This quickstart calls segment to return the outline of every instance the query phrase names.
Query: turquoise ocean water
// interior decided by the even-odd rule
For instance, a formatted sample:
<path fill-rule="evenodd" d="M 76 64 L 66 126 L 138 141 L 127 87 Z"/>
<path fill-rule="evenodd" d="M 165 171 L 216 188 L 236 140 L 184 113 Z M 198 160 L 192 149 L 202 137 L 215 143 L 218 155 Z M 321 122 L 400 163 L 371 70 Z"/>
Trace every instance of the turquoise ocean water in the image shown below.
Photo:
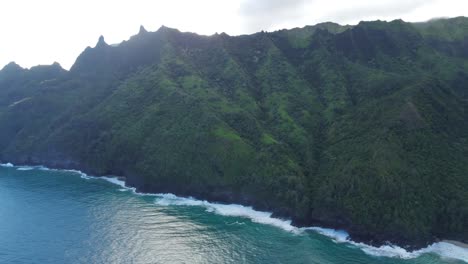
<path fill-rule="evenodd" d="M 131 189 L 122 187 L 123 183 L 114 178 L 92 178 L 79 172 L 51 170 L 41 167 L 16 167 L 4 163 L 0 168 L 0 263 L 132 263 L 326 263 L 422 263 L 468 263 L 468 250 L 446 243 L 438 243 L 416 252 L 409 252 L 397 247 L 388 246 L 377 248 L 349 241 L 345 232 L 319 228 L 295 228 L 287 221 L 272 218 L 270 213 L 256 211 L 245 206 L 215 204 L 188 198 L 181 198 L 170 194 L 148 195 L 137 194 Z"/>

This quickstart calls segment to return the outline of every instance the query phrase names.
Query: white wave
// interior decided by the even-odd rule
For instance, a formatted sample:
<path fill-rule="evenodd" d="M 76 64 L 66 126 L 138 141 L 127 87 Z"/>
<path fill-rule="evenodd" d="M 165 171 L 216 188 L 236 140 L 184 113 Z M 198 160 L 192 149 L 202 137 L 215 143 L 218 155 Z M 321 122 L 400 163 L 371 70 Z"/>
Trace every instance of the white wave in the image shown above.
<path fill-rule="evenodd" d="M 205 207 L 208 212 L 212 212 L 220 215 L 227 216 L 250 218 L 253 222 L 275 226 L 287 231 L 298 234 L 308 229 L 328 237 L 337 243 L 346 243 L 357 247 L 369 255 L 380 257 L 385 257 L 405 259 L 409 259 L 416 258 L 424 254 L 437 254 L 443 258 L 456 259 L 468 262 L 468 250 L 452 244 L 444 242 L 439 242 L 420 250 L 410 252 L 403 248 L 393 245 L 385 245 L 376 247 L 362 243 L 358 243 L 351 240 L 347 231 L 316 227 L 298 228 L 291 225 L 291 221 L 278 219 L 272 217 L 272 213 L 256 211 L 251 207 L 233 204 L 229 205 L 224 204 L 212 203 L 205 201 L 197 200 L 193 198 L 184 198 L 176 196 L 172 194 L 158 194 L 155 203 L 159 205 L 166 206 L 174 205 L 179 206 L 198 206 Z"/>
<path fill-rule="evenodd" d="M 226 225 L 231 225 L 229 226 L 236 225 L 245 225 L 245 223 L 244 222 L 234 221 L 236 222 L 228 223 L 230 222 L 225 222 Z"/>
<path fill-rule="evenodd" d="M 359 247 L 366 253 L 370 255 L 379 256 L 398 258 L 405 259 L 409 259 L 416 258 L 424 254 L 436 254 L 443 258 L 461 260 L 468 263 L 468 250 L 458 246 L 445 242 L 438 242 L 431 245 L 425 248 L 418 250 L 410 252 L 400 247 L 392 245 L 386 245 L 379 247 L 374 247 L 361 243 L 356 243 L 349 240 L 349 243 Z"/>
<path fill-rule="evenodd" d="M 299 229 L 291 225 L 291 220 L 283 220 L 271 217 L 273 213 L 256 211 L 251 207 L 234 204 L 229 205 L 225 204 L 213 203 L 205 201 L 197 200 L 193 198 L 185 198 L 176 196 L 172 194 L 158 194 L 155 203 L 158 205 L 167 206 L 171 205 L 186 206 L 198 206 L 205 207 L 208 212 L 212 212 L 223 216 L 242 217 L 251 219 L 253 222 L 275 226 L 290 232 L 298 232 Z"/>
<path fill-rule="evenodd" d="M 311 230 L 315 232 L 323 235 L 333 239 L 335 242 L 340 243 L 349 242 L 349 235 L 346 231 L 342 230 L 338 230 L 326 228 L 314 227 L 308 227 L 304 228 L 301 228 L 302 231 Z"/>
<path fill-rule="evenodd" d="M 91 179 L 96 178 L 91 176 L 90 176 L 85 173 L 81 172 L 83 171 L 75 170 L 67 170 L 67 172 L 71 172 L 77 174 L 83 179 Z"/>
<path fill-rule="evenodd" d="M 13 167 L 15 166 L 11 163 L 3 163 L 5 164 L 0 164 L 1 167 L 7 167 L 8 168 Z"/>
<path fill-rule="evenodd" d="M 272 213 L 268 212 L 255 211 L 252 207 L 234 204 L 222 204 L 199 200 L 190 197 L 188 198 L 180 197 L 173 194 L 160 194 L 140 193 L 136 192 L 136 188 L 127 187 L 124 181 L 116 177 L 91 177 L 97 179 L 102 179 L 121 187 L 120 191 L 129 190 L 138 195 L 149 196 L 156 196 L 155 204 L 162 206 L 197 206 L 206 208 L 207 211 L 224 216 L 248 218 L 253 222 L 277 227 L 292 233 L 299 234 L 307 230 L 313 231 L 328 237 L 337 243 L 346 243 L 357 247 L 367 254 L 373 256 L 406 259 L 416 258 L 424 254 L 436 254 L 444 258 L 455 259 L 464 261 L 468 263 L 468 250 L 459 246 L 444 242 L 439 242 L 425 248 L 411 252 L 401 247 L 393 245 L 385 245 L 378 247 L 352 241 L 347 231 L 316 227 L 298 228 L 292 225 L 290 220 L 284 220 L 272 217 Z"/>
<path fill-rule="evenodd" d="M 43 171 L 47 171 L 62 172 L 69 172 L 74 174 L 78 174 L 81 178 L 86 179 L 91 179 L 96 177 L 94 177 L 90 176 L 83 172 L 78 170 L 66 169 L 53 169 L 43 166 L 37 166 L 36 168 Z"/>
<path fill-rule="evenodd" d="M 106 176 L 102 177 L 96 177 L 97 179 L 101 179 L 109 182 L 113 184 L 117 185 L 121 187 L 122 188 L 118 190 L 120 191 L 125 190 L 133 191 L 131 192 L 137 193 L 136 190 L 136 188 L 131 187 L 127 187 L 124 181 L 116 177 L 109 177 Z"/>
<path fill-rule="evenodd" d="M 118 177 L 101 176 L 99 177 L 87 176 L 91 179 L 104 180 L 113 184 L 120 186 L 122 188 L 118 189 L 118 190 L 122 192 L 125 191 L 130 191 L 134 194 L 140 196 L 158 196 L 161 194 L 147 193 L 137 192 L 136 188 L 134 187 L 127 187 L 125 181 Z"/>
<path fill-rule="evenodd" d="M 33 167 L 25 166 L 23 167 L 18 167 L 17 170 L 22 171 L 28 171 L 36 169 Z"/>
<path fill-rule="evenodd" d="M 376 247 L 362 243 L 358 243 L 351 240 L 347 231 L 322 228 L 318 227 L 311 227 L 302 229 L 307 230 L 311 230 L 331 238 L 338 243 L 345 243 L 353 245 L 359 248 L 367 254 L 373 256 L 406 259 L 411 259 L 416 258 L 424 254 L 436 254 L 444 258 L 461 260 L 468 263 L 468 249 L 446 242 L 438 242 L 420 250 L 412 251 L 408 251 L 401 247 L 393 245 L 385 245 L 378 247 Z"/>
<path fill-rule="evenodd" d="M 406 259 L 416 258 L 424 254 L 436 254 L 443 258 L 460 260 L 468 263 L 468 249 L 459 246 L 448 242 L 438 242 L 419 250 L 410 252 L 398 246 L 392 245 L 385 245 L 378 247 L 352 241 L 346 231 L 316 227 L 298 228 L 293 226 L 290 220 L 284 220 L 272 217 L 272 213 L 257 211 L 251 207 L 234 204 L 222 204 L 188 198 L 179 197 L 173 194 L 162 194 L 138 193 L 135 188 L 126 186 L 124 181 L 116 177 L 94 177 L 77 170 L 63 170 L 51 169 L 38 165 L 37 169 L 48 171 L 65 171 L 77 174 L 84 179 L 99 179 L 104 180 L 121 187 L 118 191 L 131 191 L 137 195 L 146 196 L 156 196 L 155 204 L 163 206 L 198 206 L 206 208 L 207 211 L 221 215 L 226 216 L 247 218 L 256 223 L 271 225 L 292 233 L 299 234 L 307 230 L 313 231 L 328 237 L 337 243 L 346 243 L 357 247 L 367 254 L 373 256 Z M 0 164 L 3 167 L 15 167 L 10 163 Z"/>
<path fill-rule="evenodd" d="M 427 252 L 434 253 L 442 257 L 442 258 L 455 259 L 461 260 L 468 263 L 468 249 L 455 245 L 451 243 L 443 242 L 439 242 L 432 245 L 427 248 L 422 250 Z"/>
<path fill-rule="evenodd" d="M 100 177 L 100 178 L 116 185 L 118 185 L 123 188 L 126 188 L 125 182 L 124 181 L 119 179 L 115 177 Z"/>

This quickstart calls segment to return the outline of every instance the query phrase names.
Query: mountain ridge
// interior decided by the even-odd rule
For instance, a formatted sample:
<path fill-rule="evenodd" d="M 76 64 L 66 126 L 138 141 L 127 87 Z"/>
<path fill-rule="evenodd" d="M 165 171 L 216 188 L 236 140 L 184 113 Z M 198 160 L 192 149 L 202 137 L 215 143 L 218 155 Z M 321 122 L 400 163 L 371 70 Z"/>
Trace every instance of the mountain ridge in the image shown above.
<path fill-rule="evenodd" d="M 297 27 L 286 29 L 280 29 L 269 32 L 263 31 L 251 34 L 246 34 L 232 35 L 232 37 L 248 36 L 253 35 L 260 33 L 294 32 L 299 30 L 306 31 L 310 31 L 314 32 L 317 30 L 324 30 L 328 31 L 332 33 L 342 33 L 343 31 L 352 28 L 358 25 L 351 25 L 348 24 L 344 25 L 330 21 L 327 22 L 321 22 L 314 25 L 307 25 L 303 27 Z M 427 21 L 419 22 L 406 22 L 401 19 L 390 20 L 392 21 L 380 20 L 362 21 L 357 24 L 365 23 L 369 23 L 380 22 L 388 23 L 398 21 L 414 25 L 420 28 L 429 28 L 432 26 L 439 24 L 438 27 L 443 22 L 452 21 L 450 22 L 456 23 L 457 22 L 461 24 L 466 23 L 466 17 L 462 16 L 456 17 L 446 17 L 434 18 Z M 122 42 L 110 45 L 116 47 L 122 43 L 129 41 L 133 37 L 134 37 L 148 33 L 155 33 L 161 30 L 167 29 L 175 31 L 182 33 L 193 34 L 197 35 L 201 37 L 214 37 L 220 35 L 231 36 L 224 32 L 220 33 L 217 32 L 213 34 L 209 35 L 199 34 L 194 32 L 184 31 L 179 31 L 178 29 L 169 27 L 162 25 L 158 30 L 154 31 L 149 31 L 141 24 L 139 31 L 136 35 L 131 36 L 129 40 L 123 40 Z M 101 37 L 104 39 L 104 37 L 102 34 L 98 39 L 98 44 Z M 17 63 L 13 61 L 4 66 L 6 66 L 11 63 Z"/>

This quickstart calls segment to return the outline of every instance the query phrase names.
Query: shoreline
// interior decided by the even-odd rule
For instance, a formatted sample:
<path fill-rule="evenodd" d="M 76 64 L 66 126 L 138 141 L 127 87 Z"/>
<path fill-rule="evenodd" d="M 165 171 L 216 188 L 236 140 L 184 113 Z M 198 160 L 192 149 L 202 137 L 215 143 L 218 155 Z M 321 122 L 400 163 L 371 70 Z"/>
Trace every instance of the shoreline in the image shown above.
<path fill-rule="evenodd" d="M 84 179 L 99 179 L 104 180 L 132 192 L 137 195 L 143 195 L 152 196 L 175 201 L 174 203 L 165 201 L 162 205 L 179 205 L 200 206 L 208 208 L 211 212 L 216 211 L 211 207 L 222 206 L 220 207 L 234 206 L 248 210 L 240 215 L 231 215 L 227 214 L 226 216 L 239 216 L 249 218 L 254 222 L 278 227 L 288 232 L 297 233 L 307 231 L 311 231 L 325 236 L 331 239 L 336 243 L 347 243 L 357 247 L 365 253 L 372 256 L 406 259 L 416 258 L 423 254 L 432 253 L 442 256 L 461 260 L 468 263 L 468 245 L 460 241 L 450 240 L 440 240 L 432 243 L 428 243 L 425 247 L 407 247 L 405 248 L 395 244 L 380 244 L 366 243 L 366 241 L 354 240 L 344 228 L 323 227 L 313 226 L 297 225 L 291 220 L 277 217 L 274 212 L 268 212 L 256 210 L 253 206 L 248 206 L 234 203 L 230 204 L 220 202 L 216 202 L 190 197 L 179 196 L 171 193 L 162 193 L 142 192 L 136 187 L 127 184 L 127 177 L 111 175 L 103 176 L 90 176 L 86 173 L 80 170 L 70 169 L 50 168 L 43 165 L 14 165 L 11 163 L 0 163 L 0 167 L 15 168 L 22 170 L 26 170 L 23 168 L 58 171 L 66 171 L 78 174 Z M 443 251 L 446 246 L 456 248 L 446 250 L 451 251 L 461 251 L 462 258 L 448 256 L 444 256 Z M 269 219 L 261 221 L 255 220 L 250 214 L 260 214 Z"/>

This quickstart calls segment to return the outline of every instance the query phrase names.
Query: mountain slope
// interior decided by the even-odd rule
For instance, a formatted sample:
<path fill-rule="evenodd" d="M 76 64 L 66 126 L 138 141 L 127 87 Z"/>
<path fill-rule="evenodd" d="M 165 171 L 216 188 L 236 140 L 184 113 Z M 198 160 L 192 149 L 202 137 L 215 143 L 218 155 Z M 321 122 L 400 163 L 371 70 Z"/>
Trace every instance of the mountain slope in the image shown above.
<path fill-rule="evenodd" d="M 362 22 L 354 27 L 327 23 L 305 28 L 233 37 L 223 33 L 207 37 L 163 27 L 156 32 L 148 32 L 141 27 L 139 34 L 116 46 L 108 46 L 101 37 L 95 48 L 86 48 L 68 73 L 55 64 L 26 70 L 14 64 L 7 65 L 0 73 L 0 160 L 26 164 L 45 164 L 56 167 L 82 169 L 97 175 L 126 175 L 127 183 L 145 192 L 169 192 L 217 201 L 249 204 L 264 210 L 272 210 L 276 215 L 291 218 L 299 225 L 317 224 L 347 229 L 355 239 L 380 244 L 387 241 L 412 247 L 422 246 L 437 239 L 468 240 L 468 57 L 468 30 L 466 17 L 413 24 L 401 21 L 383 22 Z"/>

